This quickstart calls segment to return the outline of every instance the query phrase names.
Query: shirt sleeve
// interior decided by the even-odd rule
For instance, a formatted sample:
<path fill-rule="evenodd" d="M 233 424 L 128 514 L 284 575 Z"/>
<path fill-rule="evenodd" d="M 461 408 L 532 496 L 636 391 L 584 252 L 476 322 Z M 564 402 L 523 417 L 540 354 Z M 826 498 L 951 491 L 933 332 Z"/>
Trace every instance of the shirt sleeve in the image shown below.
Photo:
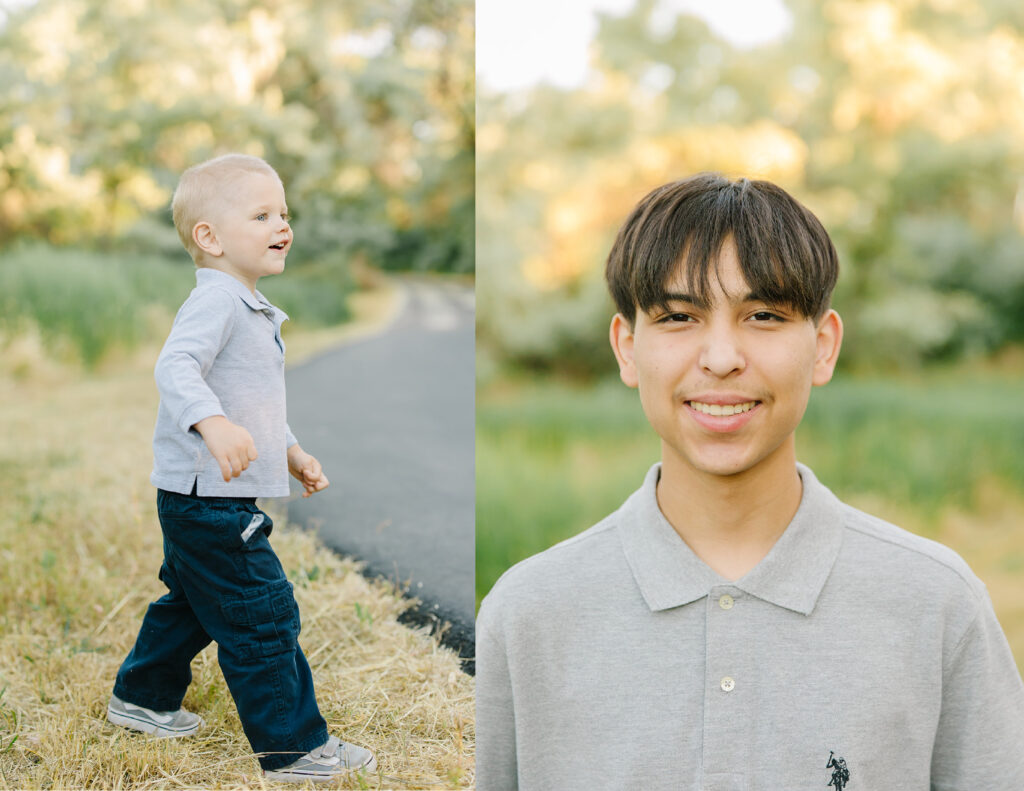
<path fill-rule="evenodd" d="M 298 444 L 298 440 L 297 439 L 291 430 L 287 422 L 285 425 L 286 449 Z"/>
<path fill-rule="evenodd" d="M 518 788 L 514 706 L 508 660 L 493 600 L 485 599 L 481 606 L 476 627 L 476 788 L 480 791 L 510 791 Z"/>
<path fill-rule="evenodd" d="M 229 339 L 234 321 L 234 297 L 217 287 L 195 290 L 179 311 L 155 366 L 155 379 L 163 403 L 177 426 L 186 433 L 194 424 L 208 417 L 225 414 L 220 401 L 207 384 L 205 378 L 214 361 Z"/>
<path fill-rule="evenodd" d="M 979 611 L 956 647 L 944 671 L 942 706 L 933 755 L 931 775 L 932 791 L 962 791 L 972 789 L 1021 788 L 1024 783 L 1024 686 L 1005 637 L 999 625 L 988 595 L 983 592 L 980 597 Z"/>

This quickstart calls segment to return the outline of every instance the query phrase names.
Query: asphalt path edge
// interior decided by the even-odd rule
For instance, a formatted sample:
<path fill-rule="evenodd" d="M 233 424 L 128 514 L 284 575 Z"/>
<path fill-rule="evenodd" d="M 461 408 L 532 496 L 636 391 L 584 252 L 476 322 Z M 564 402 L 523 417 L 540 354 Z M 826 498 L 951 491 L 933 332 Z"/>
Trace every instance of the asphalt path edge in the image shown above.
<path fill-rule="evenodd" d="M 475 624 L 471 621 L 466 623 L 464 618 L 441 602 L 430 603 L 417 597 L 412 579 L 398 579 L 397 568 L 385 568 L 369 561 L 352 548 L 337 540 L 328 544 L 315 519 L 305 519 L 291 505 L 301 501 L 289 500 L 287 507 L 290 523 L 302 529 L 314 532 L 324 546 L 339 556 L 352 558 L 357 561 L 362 575 L 369 579 L 380 579 L 391 585 L 396 592 L 411 603 L 409 608 L 398 617 L 399 622 L 411 628 L 424 629 L 442 645 L 456 653 L 460 658 L 463 671 L 470 675 L 475 675 Z M 342 348 L 353 347 L 370 342 L 392 330 L 400 321 L 411 298 L 408 290 L 396 282 L 396 302 L 386 320 L 362 332 L 358 331 L 302 359 L 288 368 L 289 372 L 306 367 L 325 355 Z"/>

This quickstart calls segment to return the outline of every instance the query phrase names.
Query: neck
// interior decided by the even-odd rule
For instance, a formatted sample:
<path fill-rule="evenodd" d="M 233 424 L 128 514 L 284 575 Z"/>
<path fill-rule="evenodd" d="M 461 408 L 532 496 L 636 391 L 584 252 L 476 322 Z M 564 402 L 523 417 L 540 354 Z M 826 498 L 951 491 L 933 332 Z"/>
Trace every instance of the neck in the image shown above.
<path fill-rule="evenodd" d="M 216 266 L 212 264 L 207 263 L 202 265 L 205 268 L 219 271 L 232 277 L 240 282 L 247 287 L 250 292 L 255 296 L 258 278 L 249 277 L 239 272 L 232 267 L 223 265 Z"/>
<path fill-rule="evenodd" d="M 699 558 L 721 576 L 729 580 L 739 579 L 760 562 L 783 533 L 798 509 L 802 495 L 802 483 L 796 469 L 795 450 L 791 437 L 788 442 L 753 468 L 733 475 L 718 475 L 695 469 L 663 445 L 661 476 L 657 488 L 658 505 L 669 523 Z"/>

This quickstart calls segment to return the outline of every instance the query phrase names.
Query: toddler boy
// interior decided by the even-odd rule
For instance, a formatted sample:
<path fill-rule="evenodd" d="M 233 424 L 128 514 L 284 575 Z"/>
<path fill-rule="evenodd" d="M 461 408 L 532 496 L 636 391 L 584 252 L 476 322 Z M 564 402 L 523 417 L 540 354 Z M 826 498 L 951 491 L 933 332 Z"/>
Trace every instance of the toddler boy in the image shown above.
<path fill-rule="evenodd" d="M 297 641 L 301 621 L 292 588 L 268 540 L 273 521 L 254 504 L 257 497 L 287 496 L 289 472 L 303 484 L 305 498 L 329 485 L 318 461 L 300 447 L 286 423 L 283 339 L 279 328 L 287 316 L 256 291 L 258 278 L 282 272 L 292 239 L 283 186 L 276 172 L 260 158 L 230 153 L 189 169 L 183 174 L 173 199 L 174 225 L 197 266 L 197 285 L 178 313 L 156 365 L 155 376 L 161 398 L 154 438 L 154 467 L 152 475 L 164 539 L 164 559 L 159 576 L 170 592 L 149 606 L 134 647 L 119 670 L 106 718 L 112 723 L 161 737 L 192 736 L 203 723 L 200 717 L 179 708 L 191 679 L 190 662 L 212 639 L 218 644 L 218 659 L 248 739 L 268 780 L 328 781 L 355 770 L 373 771 L 377 761 L 370 751 L 330 737 L 316 702 L 310 669 Z"/>

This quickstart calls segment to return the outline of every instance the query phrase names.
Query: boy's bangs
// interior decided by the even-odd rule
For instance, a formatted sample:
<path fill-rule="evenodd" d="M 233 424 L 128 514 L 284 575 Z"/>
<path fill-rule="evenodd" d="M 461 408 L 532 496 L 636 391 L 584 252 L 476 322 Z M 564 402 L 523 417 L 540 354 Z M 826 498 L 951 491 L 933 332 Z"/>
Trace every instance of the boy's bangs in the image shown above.
<path fill-rule="evenodd" d="M 834 280 L 826 263 L 835 261 L 835 251 L 824 230 L 813 215 L 798 204 L 780 206 L 751 190 L 724 189 L 716 194 L 706 194 L 697 199 L 705 206 L 692 207 L 686 212 L 665 212 L 650 238 L 654 240 L 633 271 L 633 291 L 640 309 L 647 313 L 656 307 L 667 311 L 671 295 L 678 295 L 680 288 L 699 305 L 709 305 L 721 251 L 730 240 L 735 246 L 742 273 L 751 294 L 767 304 L 788 308 L 806 317 L 817 319 L 826 312 Z M 795 213 L 800 216 L 780 216 Z"/>

